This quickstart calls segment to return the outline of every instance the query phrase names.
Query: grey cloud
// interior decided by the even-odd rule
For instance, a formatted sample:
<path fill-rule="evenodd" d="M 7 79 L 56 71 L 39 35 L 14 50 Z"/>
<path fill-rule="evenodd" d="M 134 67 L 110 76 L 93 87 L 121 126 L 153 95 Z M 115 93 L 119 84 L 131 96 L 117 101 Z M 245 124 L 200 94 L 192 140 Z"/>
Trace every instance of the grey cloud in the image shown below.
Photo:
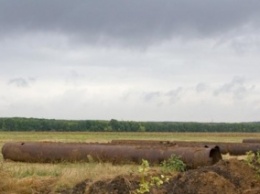
<path fill-rule="evenodd" d="M 179 88 L 170 91 L 166 93 L 166 96 L 170 98 L 169 99 L 170 103 L 176 103 L 180 98 L 181 93 L 183 90 L 183 88 L 181 87 L 177 87 Z"/>
<path fill-rule="evenodd" d="M 67 74 L 65 80 L 66 78 L 66 82 L 69 83 L 71 83 L 76 84 L 78 80 L 82 79 L 83 77 L 84 79 L 84 74 L 77 72 L 79 71 L 74 70 L 70 70 Z"/>
<path fill-rule="evenodd" d="M 245 82 L 245 78 L 241 77 L 234 77 L 232 81 L 221 86 L 221 87 L 214 91 L 214 95 L 217 96 L 223 94 L 232 94 L 234 99 L 243 99 L 248 93 L 249 92 L 253 89 L 254 89 L 254 86 L 248 86 Z"/>
<path fill-rule="evenodd" d="M 10 85 L 14 85 L 18 87 L 28 87 L 30 83 L 35 81 L 35 78 L 31 78 L 31 77 L 27 79 L 23 78 L 18 78 L 10 79 L 8 83 Z"/>
<path fill-rule="evenodd" d="M 146 102 L 154 101 L 158 103 L 158 105 L 162 105 L 166 98 L 167 101 L 168 99 L 168 103 L 173 104 L 171 103 L 175 103 L 180 99 L 181 93 L 183 90 L 183 88 L 181 87 L 177 87 L 179 88 L 168 91 L 164 92 L 160 91 L 146 92 L 143 94 L 143 98 L 145 101 Z"/>
<path fill-rule="evenodd" d="M 260 6 L 260 1 L 254 0 L 250 0 L 246 1 L 242 0 L 221 0 L 217 1 L 207 0 L 199 0 L 195 1 L 187 0 L 178 1 L 168 0 L 161 1 L 155 0 L 130 0 L 126 1 L 118 0 L 99 0 L 93 1 L 89 0 L 85 1 L 77 0 L 72 1 L 68 0 L 46 0 L 42 1 L 26 0 L 0 0 L 0 33 L 5 34 L 26 32 L 31 31 L 35 32 L 40 31 L 51 31 L 66 34 L 80 39 L 84 39 L 89 42 L 102 43 L 108 40 L 135 44 L 140 42 L 147 43 L 154 41 L 165 40 L 175 35 L 188 37 L 196 35 L 199 36 L 208 36 L 229 31 L 233 29 L 237 29 L 246 24 L 251 24 L 254 26 L 259 26 Z"/>
<path fill-rule="evenodd" d="M 29 85 L 26 79 L 22 78 L 13 78 L 15 79 L 11 79 L 8 83 L 11 85 L 14 85 L 18 87 L 27 87 Z"/>
<path fill-rule="evenodd" d="M 148 92 L 144 94 L 144 100 L 147 101 L 145 102 L 150 101 L 160 98 L 162 94 L 160 93 L 162 92 Z"/>
<path fill-rule="evenodd" d="M 198 92 L 198 93 L 206 91 L 208 88 L 208 86 L 204 83 L 198 83 L 196 86 L 196 92 Z"/>

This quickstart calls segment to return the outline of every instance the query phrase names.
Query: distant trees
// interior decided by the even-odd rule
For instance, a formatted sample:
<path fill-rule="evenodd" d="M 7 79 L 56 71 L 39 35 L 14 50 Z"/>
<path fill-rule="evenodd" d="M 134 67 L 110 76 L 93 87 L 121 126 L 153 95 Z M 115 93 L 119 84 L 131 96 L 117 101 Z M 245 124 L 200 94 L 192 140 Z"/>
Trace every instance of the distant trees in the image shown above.
<path fill-rule="evenodd" d="M 12 118 L 0 118 L 0 131 L 93 131 L 100 132 L 104 131 L 125 132 L 178 132 L 260 132 L 260 122 L 236 123 L 209 123 L 187 122 L 145 122 L 123 121 L 119 121 L 115 119 L 111 119 L 110 121 L 94 120 L 63 120 L 47 119 L 27 118 L 23 118 L 16 117 Z"/>
<path fill-rule="evenodd" d="M 120 131 L 120 127 L 121 129 L 120 124 L 117 120 L 114 119 L 111 119 L 109 123 L 110 127 L 111 127 L 112 131 Z"/>

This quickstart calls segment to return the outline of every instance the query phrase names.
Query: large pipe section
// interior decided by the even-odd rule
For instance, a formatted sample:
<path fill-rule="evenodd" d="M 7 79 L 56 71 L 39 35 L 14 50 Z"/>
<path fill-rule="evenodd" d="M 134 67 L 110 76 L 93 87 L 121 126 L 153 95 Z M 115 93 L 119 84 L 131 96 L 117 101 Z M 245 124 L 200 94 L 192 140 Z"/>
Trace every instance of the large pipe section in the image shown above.
<path fill-rule="evenodd" d="M 146 159 L 152 164 L 160 163 L 174 155 L 179 156 L 189 168 L 195 168 L 200 166 L 211 165 L 215 163 L 221 159 L 220 151 L 218 147 L 208 148 L 199 147 L 201 148 L 178 147 L 158 147 L 154 149 L 156 147 L 129 145 L 98 144 L 69 143 L 33 142 L 8 142 L 2 148 L 2 152 L 4 159 L 7 159 L 15 161 L 28 162 L 59 162 L 66 161 L 71 162 L 82 161 L 91 162 L 89 161 L 107 162 L 111 162 L 115 164 L 132 162 L 140 164 L 142 159 Z"/>
<path fill-rule="evenodd" d="M 248 152 L 251 151 L 255 153 L 259 151 L 260 149 L 260 144 L 256 144 L 252 143 L 249 144 L 245 143 L 240 143 L 222 142 L 184 142 L 180 141 L 178 142 L 176 141 L 171 143 L 173 143 L 173 145 L 178 146 L 184 147 L 188 146 L 188 147 L 192 146 L 199 147 L 208 147 L 217 146 L 220 148 L 220 152 L 223 154 L 228 154 L 236 156 L 240 155 L 244 155 Z"/>
<path fill-rule="evenodd" d="M 246 143 L 260 143 L 260 139 L 255 139 L 251 138 L 253 139 L 243 139 L 243 141 L 241 142 Z"/>
<path fill-rule="evenodd" d="M 112 140 L 111 144 L 116 144 L 123 145 L 121 144 L 136 145 L 162 146 L 165 147 L 212 147 L 217 146 L 220 148 L 220 152 L 223 154 L 227 154 L 228 153 L 231 155 L 244 155 L 248 152 L 251 151 L 256 152 L 260 151 L 260 144 L 256 143 L 241 143 L 221 142 L 204 142 L 184 141 L 167 141 L 147 140 Z"/>

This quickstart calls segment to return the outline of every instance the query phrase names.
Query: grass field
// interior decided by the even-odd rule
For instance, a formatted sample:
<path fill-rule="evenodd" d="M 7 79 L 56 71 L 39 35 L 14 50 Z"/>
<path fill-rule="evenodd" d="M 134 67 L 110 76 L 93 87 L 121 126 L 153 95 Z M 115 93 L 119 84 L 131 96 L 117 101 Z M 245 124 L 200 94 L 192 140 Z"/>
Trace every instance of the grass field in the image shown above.
<path fill-rule="evenodd" d="M 4 161 L 2 155 L 0 155 L 0 176 L 5 178 L 0 181 L 0 194 L 16 194 L 43 193 L 47 191 L 58 191 L 62 189 L 69 188 L 86 179 L 96 180 L 110 178 L 122 174 L 127 174 L 136 172 L 138 166 L 134 165 L 114 165 L 107 163 L 70 163 L 48 164 L 40 164 L 24 163 L 8 161 Z M 240 142 L 245 138 L 260 138 L 260 134 L 256 133 L 106 133 L 72 132 L 0 132 L 0 149 L 6 141 L 40 141 L 67 142 L 108 142 L 114 139 L 127 139 L 150 140 L 167 140 L 172 141 L 176 140 L 199 141 Z"/>
<path fill-rule="evenodd" d="M 223 141 L 238 142 L 245 138 L 255 138 L 260 137 L 260 133 L 156 133 L 158 132 L 152 133 L 147 132 L 143 133 L 133 132 L 134 133 L 128 132 L 120 132 L 122 133 L 114 132 L 55 132 L 0 132 L 0 143 L 8 141 L 50 141 L 73 142 L 106 142 L 110 141 L 114 139 L 139 139 L 162 140 L 172 140 L 203 141 L 207 140 L 208 141 Z"/>

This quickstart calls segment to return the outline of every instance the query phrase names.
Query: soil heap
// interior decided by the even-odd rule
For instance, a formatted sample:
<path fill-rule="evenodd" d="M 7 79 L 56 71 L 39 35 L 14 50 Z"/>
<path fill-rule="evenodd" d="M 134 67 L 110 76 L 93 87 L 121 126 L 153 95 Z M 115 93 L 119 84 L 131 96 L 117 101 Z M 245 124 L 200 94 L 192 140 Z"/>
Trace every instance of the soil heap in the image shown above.
<path fill-rule="evenodd" d="M 162 185 L 158 188 L 152 188 L 150 192 L 152 194 L 222 194 L 260 194 L 260 179 L 255 170 L 247 165 L 244 161 L 240 161 L 236 159 L 231 159 L 229 160 L 222 160 L 212 166 L 208 166 L 180 173 L 173 177 L 167 182 Z M 91 183 L 90 179 L 78 184 L 71 190 L 62 192 L 62 194 L 126 194 L 133 193 L 139 186 L 140 177 L 130 176 L 118 176 L 111 180 L 104 180 Z"/>

